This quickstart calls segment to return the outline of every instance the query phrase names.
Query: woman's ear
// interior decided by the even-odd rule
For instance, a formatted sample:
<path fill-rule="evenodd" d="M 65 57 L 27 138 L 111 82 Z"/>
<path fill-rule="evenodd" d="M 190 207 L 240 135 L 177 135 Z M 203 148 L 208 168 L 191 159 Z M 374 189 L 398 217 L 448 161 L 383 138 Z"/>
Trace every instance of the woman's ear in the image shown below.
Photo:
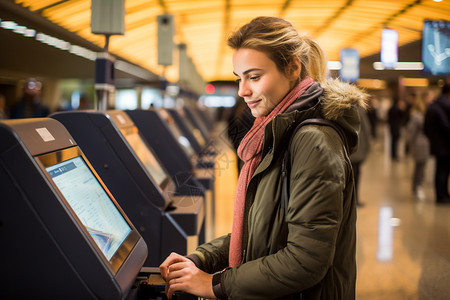
<path fill-rule="evenodd" d="M 301 70 L 301 64 L 299 58 L 294 58 L 291 65 L 290 70 L 290 80 L 297 80 L 300 78 Z"/>

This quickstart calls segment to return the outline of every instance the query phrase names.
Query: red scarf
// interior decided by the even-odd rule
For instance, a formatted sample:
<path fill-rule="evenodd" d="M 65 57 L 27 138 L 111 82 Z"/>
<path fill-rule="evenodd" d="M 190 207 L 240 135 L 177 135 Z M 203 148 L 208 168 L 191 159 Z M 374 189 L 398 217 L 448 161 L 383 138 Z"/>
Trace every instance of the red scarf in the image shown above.
<path fill-rule="evenodd" d="M 264 128 L 275 116 L 282 113 L 296 100 L 304 93 L 304 91 L 312 85 L 314 81 L 308 77 L 299 83 L 267 116 L 256 118 L 252 127 L 242 140 L 237 151 L 239 156 L 244 162 L 238 181 L 235 201 L 232 232 L 229 251 L 229 267 L 240 266 L 242 259 L 242 246 L 243 224 L 245 200 L 246 189 L 255 171 L 261 160 L 261 153 L 263 145 L 264 135 Z"/>

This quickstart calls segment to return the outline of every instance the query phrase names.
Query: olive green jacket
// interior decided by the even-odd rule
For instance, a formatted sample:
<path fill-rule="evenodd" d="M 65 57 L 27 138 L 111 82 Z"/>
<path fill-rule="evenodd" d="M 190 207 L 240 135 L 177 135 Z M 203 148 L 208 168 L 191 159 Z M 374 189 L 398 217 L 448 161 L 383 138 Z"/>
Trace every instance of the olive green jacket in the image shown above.
<path fill-rule="evenodd" d="M 213 283 L 216 297 L 233 299 L 339 299 L 350 300 L 355 298 L 356 266 L 355 258 L 356 240 L 356 207 L 353 176 L 348 154 L 339 135 L 331 126 L 305 125 L 298 130 L 292 140 L 291 151 L 290 192 L 287 215 L 288 234 L 283 236 L 284 210 L 280 207 L 281 189 L 281 162 L 296 124 L 306 119 L 319 116 L 336 121 L 345 132 L 351 153 L 356 149 L 358 139 L 359 121 L 356 105 L 365 106 L 365 94 L 353 86 L 333 79 L 321 86 L 315 82 L 285 113 L 276 116 L 266 127 L 265 132 L 262 159 L 247 188 L 244 220 L 243 261 L 239 267 L 227 268 L 230 235 L 223 236 L 198 247 L 191 257 L 201 269 L 211 273 L 218 272 Z"/>

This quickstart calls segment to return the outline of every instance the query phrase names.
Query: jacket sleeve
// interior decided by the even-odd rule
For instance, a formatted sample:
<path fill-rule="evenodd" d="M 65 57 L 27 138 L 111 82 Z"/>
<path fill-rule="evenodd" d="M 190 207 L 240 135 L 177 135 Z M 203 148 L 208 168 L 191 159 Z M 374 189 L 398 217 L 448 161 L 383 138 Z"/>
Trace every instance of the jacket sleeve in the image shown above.
<path fill-rule="evenodd" d="M 327 126 L 303 126 L 292 139 L 291 158 L 292 165 L 290 179 L 290 192 L 287 218 L 289 231 L 288 235 L 287 246 L 276 253 L 247 262 L 238 267 L 228 269 L 222 275 L 222 283 L 227 294 L 230 299 L 271 299 L 300 292 L 317 284 L 323 279 L 333 262 L 337 237 L 341 226 L 344 202 L 344 192 L 348 174 L 348 158 L 344 151 L 338 135 L 333 129 Z"/>
<path fill-rule="evenodd" d="M 194 261 L 198 268 L 208 273 L 214 273 L 222 270 L 228 266 L 228 260 L 230 237 L 232 235 L 228 234 L 201 245 L 197 247 L 196 251 L 188 255 L 188 259 L 189 258 Z"/>

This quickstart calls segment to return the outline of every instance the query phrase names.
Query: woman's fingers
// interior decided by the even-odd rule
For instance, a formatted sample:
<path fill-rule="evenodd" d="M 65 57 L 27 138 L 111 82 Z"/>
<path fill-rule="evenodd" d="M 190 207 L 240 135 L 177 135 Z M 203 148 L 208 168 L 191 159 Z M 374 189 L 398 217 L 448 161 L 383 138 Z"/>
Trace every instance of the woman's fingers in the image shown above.
<path fill-rule="evenodd" d="M 163 279 L 167 281 L 167 276 L 169 268 L 169 267 L 175 263 L 180 262 L 185 260 L 186 258 L 176 253 L 172 252 L 165 260 L 160 266 L 160 272 Z"/>

